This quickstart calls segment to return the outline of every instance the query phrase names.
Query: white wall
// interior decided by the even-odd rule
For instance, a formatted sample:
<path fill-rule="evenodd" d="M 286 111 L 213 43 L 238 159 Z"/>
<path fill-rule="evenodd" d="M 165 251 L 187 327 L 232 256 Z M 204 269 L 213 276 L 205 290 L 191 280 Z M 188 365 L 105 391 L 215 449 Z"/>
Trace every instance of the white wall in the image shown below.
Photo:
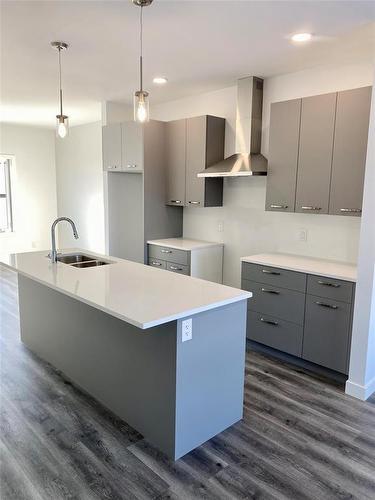
<path fill-rule="evenodd" d="M 79 235 L 79 240 L 74 240 L 70 226 L 64 222 L 59 224 L 59 248 L 67 248 L 76 246 L 81 248 L 104 253 L 105 249 L 104 236 L 104 212 L 103 189 L 102 154 L 101 122 L 94 123 L 72 127 L 68 136 L 64 140 L 56 139 L 57 200 L 58 206 L 58 216 L 66 216 L 72 218 L 76 224 Z"/>
<path fill-rule="evenodd" d="M 224 179 L 224 208 L 184 208 L 184 236 L 225 242 L 224 273 L 224 282 L 236 286 L 240 285 L 240 257 L 266 251 L 280 251 L 351 262 L 356 262 L 358 253 L 358 245 L 360 226 L 360 218 L 304 214 L 282 214 L 264 211 L 266 178 L 253 178 Z M 270 106 L 271 102 L 363 86 L 372 84 L 373 68 L 369 63 L 355 66 L 321 67 L 300 72 L 266 79 L 264 90 L 262 150 L 267 157 Z M 153 119 L 170 120 L 203 114 L 211 114 L 225 117 L 227 121 L 225 151 L 226 157 L 233 153 L 235 148 L 236 87 L 230 87 L 221 90 L 153 106 L 151 110 Z M 299 241 L 297 237 L 300 229 L 307 229 L 308 238 L 306 242 Z M 218 232 L 218 221 L 224 222 L 224 232 Z"/>
<path fill-rule="evenodd" d="M 14 155 L 15 161 L 12 165 L 12 189 L 13 199 L 14 233 L 0 234 L 0 252 L 19 252 L 31 250 L 42 250 L 50 248 L 50 227 L 57 214 L 56 188 L 55 151 L 55 135 L 53 130 L 36 127 L 6 124 L 1 124 L 1 134 L 0 153 Z"/>
<path fill-rule="evenodd" d="M 352 341 L 349 376 L 346 386 L 346 392 L 361 399 L 367 399 L 375 390 L 375 264 L 375 226 L 374 222 L 375 206 L 375 89 L 373 89 L 368 148 L 367 155 L 364 196 L 358 267 L 358 278 L 353 323 Z"/>

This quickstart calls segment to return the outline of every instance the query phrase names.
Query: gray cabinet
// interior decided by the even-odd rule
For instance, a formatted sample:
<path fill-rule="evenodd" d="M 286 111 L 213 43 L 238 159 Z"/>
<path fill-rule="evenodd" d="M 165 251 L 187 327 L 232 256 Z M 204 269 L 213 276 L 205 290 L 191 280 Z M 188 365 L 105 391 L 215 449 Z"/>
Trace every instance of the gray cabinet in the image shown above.
<path fill-rule="evenodd" d="M 295 202 L 297 170 L 300 124 L 301 104 L 301 99 L 297 99 L 283 102 L 272 103 L 271 108 L 270 134 L 266 200 L 266 210 L 288 212 L 294 212 L 295 208 Z"/>
<path fill-rule="evenodd" d="M 331 169 L 336 101 L 336 93 L 303 98 L 302 101 L 298 166 L 296 200 L 296 212 L 307 213 L 328 213 Z"/>
<path fill-rule="evenodd" d="M 171 122 L 167 124 L 167 140 L 168 186 L 166 202 L 171 205 L 198 207 L 222 206 L 223 188 L 223 178 L 198 178 L 197 174 L 209 166 L 223 159 L 224 155 L 225 127 L 225 119 L 207 115 L 196 117 Z"/>
<path fill-rule="evenodd" d="M 143 171 L 143 129 L 141 124 L 133 121 L 121 123 L 121 133 L 122 163 L 121 163 L 123 170 L 131 172 L 138 172 Z"/>
<path fill-rule="evenodd" d="M 306 312 L 302 354 L 302 358 L 306 360 L 323 366 L 342 373 L 347 373 L 347 363 L 351 322 L 351 308 L 350 304 L 316 296 L 311 295 L 307 295 L 306 300 Z"/>
<path fill-rule="evenodd" d="M 357 89 L 282 102 L 272 103 L 271 110 L 268 173 L 266 199 L 266 210 L 320 214 L 354 215 L 359 216 L 361 212 L 371 96 L 371 86 Z"/>
<path fill-rule="evenodd" d="M 339 92 L 337 98 L 336 122 L 333 153 L 332 174 L 329 213 L 332 214 L 361 216 L 365 166 L 366 158 L 371 97 L 371 86 L 357 89 Z"/>
<path fill-rule="evenodd" d="M 166 127 L 166 134 L 167 140 L 166 149 L 167 171 L 167 204 L 172 205 L 181 206 L 185 206 L 186 172 L 186 119 L 167 122 Z"/>
<path fill-rule="evenodd" d="M 252 292 L 253 296 L 248 303 L 247 337 L 251 340 L 341 373 L 348 373 L 348 366 L 355 285 L 351 282 L 277 268 L 242 262 L 242 288 Z"/>
<path fill-rule="evenodd" d="M 122 164 L 121 137 L 121 124 L 113 124 L 102 127 L 102 145 L 103 167 L 104 170 L 116 170 L 120 169 Z"/>
<path fill-rule="evenodd" d="M 106 230 L 107 250 L 110 255 L 142 263 L 147 263 L 147 241 L 152 238 L 159 238 L 178 237 L 182 235 L 182 212 L 177 208 L 165 205 L 166 187 L 165 134 L 165 123 L 152 120 L 146 124 L 142 125 L 132 122 L 122 124 L 123 137 L 122 146 L 122 157 L 125 162 L 120 169 L 108 168 L 106 180 Z M 107 136 L 107 126 L 103 132 L 103 138 Z M 127 164 L 136 166 L 128 168 Z"/>

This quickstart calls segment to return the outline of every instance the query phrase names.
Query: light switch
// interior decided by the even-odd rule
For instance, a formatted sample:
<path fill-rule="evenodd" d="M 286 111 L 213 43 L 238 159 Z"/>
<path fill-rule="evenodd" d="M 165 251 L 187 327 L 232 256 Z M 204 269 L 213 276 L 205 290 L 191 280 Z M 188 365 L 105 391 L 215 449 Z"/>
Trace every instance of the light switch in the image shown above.
<path fill-rule="evenodd" d="M 182 342 L 184 342 L 192 339 L 192 318 L 188 318 L 190 319 L 183 320 L 182 323 Z"/>

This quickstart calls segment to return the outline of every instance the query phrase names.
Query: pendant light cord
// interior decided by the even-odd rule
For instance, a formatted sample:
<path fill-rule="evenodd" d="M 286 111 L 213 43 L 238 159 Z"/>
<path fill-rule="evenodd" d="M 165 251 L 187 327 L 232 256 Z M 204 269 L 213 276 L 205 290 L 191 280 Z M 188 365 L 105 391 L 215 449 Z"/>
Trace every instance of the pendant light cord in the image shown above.
<path fill-rule="evenodd" d="M 58 49 L 58 53 L 59 71 L 59 88 L 60 106 L 60 115 L 63 115 L 62 98 L 62 79 L 61 60 L 61 47 L 59 47 Z"/>
<path fill-rule="evenodd" d="M 140 90 L 142 93 L 143 89 L 143 6 L 141 6 L 140 9 Z"/>

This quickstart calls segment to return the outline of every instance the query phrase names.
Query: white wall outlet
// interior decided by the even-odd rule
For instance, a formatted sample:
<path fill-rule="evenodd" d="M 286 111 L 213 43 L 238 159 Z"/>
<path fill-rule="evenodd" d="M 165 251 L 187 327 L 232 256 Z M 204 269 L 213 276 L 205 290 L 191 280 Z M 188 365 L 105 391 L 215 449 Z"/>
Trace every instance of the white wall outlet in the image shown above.
<path fill-rule="evenodd" d="M 307 240 L 307 229 L 303 228 L 301 229 L 299 229 L 297 235 L 298 241 L 301 241 L 306 242 Z"/>
<path fill-rule="evenodd" d="M 184 342 L 192 339 L 192 318 L 188 318 L 190 319 L 184 320 L 182 322 L 182 342 Z"/>
<path fill-rule="evenodd" d="M 224 232 L 224 223 L 223 221 L 219 221 L 217 227 L 218 232 Z"/>

